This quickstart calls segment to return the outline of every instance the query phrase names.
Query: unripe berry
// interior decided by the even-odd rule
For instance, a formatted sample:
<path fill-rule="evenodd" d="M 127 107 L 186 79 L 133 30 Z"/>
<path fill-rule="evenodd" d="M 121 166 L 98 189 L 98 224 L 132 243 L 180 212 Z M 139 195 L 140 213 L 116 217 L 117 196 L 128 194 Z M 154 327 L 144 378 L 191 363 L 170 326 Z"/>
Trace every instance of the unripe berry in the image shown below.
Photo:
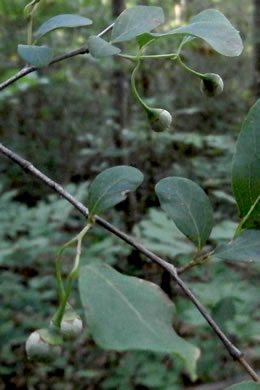
<path fill-rule="evenodd" d="M 222 79 L 218 74 L 210 73 L 206 73 L 201 81 L 200 89 L 202 93 L 209 97 L 212 97 L 220 95 L 223 91 L 224 87 L 224 83 Z"/>
<path fill-rule="evenodd" d="M 172 122 L 172 118 L 171 114 L 167 111 L 163 109 L 151 109 L 148 114 L 148 119 L 150 124 L 153 131 L 158 132 L 162 132 L 168 130 L 169 130 L 170 126 Z"/>
<path fill-rule="evenodd" d="M 35 331 L 31 333 L 26 342 L 25 347 L 28 359 L 40 362 L 49 362 L 55 359 L 61 355 L 61 344 L 63 343 L 62 339 L 58 333 L 55 330 L 48 328 L 44 329 L 40 329 Z"/>
<path fill-rule="evenodd" d="M 71 308 L 69 308 L 65 313 L 61 322 L 61 333 L 65 340 L 69 340 L 74 339 L 81 333 L 83 328 L 83 324 L 81 319 L 79 315 Z"/>

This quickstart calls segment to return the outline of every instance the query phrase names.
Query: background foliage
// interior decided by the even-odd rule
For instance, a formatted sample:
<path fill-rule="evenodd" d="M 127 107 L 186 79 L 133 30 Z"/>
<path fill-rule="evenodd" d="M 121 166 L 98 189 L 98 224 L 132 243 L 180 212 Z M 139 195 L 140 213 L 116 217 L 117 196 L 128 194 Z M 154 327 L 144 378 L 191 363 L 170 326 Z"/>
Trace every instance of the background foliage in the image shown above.
<path fill-rule="evenodd" d="M 252 23 L 253 5 L 251 0 L 240 3 L 218 0 L 174 1 L 166 0 L 162 2 L 149 0 L 142 4 L 163 6 L 171 28 L 204 9 L 212 7 L 221 10 L 240 31 L 245 44 L 243 56 L 231 59 L 217 55 L 210 48 L 200 41 L 184 51 L 185 62 L 201 72 L 217 72 L 225 81 L 225 90 L 221 97 L 209 99 L 200 94 L 198 80 L 185 72 L 170 61 L 147 61 L 139 74 L 140 89 L 150 105 L 161 105 L 174 114 L 174 132 L 152 135 L 143 114 L 127 90 L 132 65 L 123 60 L 117 61 L 110 58 L 98 61 L 88 55 L 77 57 L 30 75 L 14 84 L 0 94 L 0 136 L 4 144 L 31 161 L 45 173 L 63 185 L 82 202 L 86 201 L 88 182 L 104 168 L 120 163 L 133 164 L 145 173 L 145 181 L 135 196 L 108 213 L 107 218 L 118 226 L 132 233 L 149 248 L 181 266 L 187 263 L 190 251 L 194 249 L 158 208 L 159 204 L 154 192 L 154 184 L 164 177 L 173 175 L 186 177 L 199 183 L 209 195 L 215 211 L 214 219 L 217 224 L 208 243 L 209 248 L 231 237 L 237 222 L 235 205 L 231 195 L 230 174 L 231 160 L 241 123 L 255 99 L 253 87 L 253 32 Z M 1 307 L 0 335 L 2 347 L 0 361 L 0 389 L 19 389 L 136 389 L 175 390 L 234 377 L 239 372 L 192 304 L 186 300 L 164 272 L 99 228 L 95 228 L 85 244 L 82 261 L 86 263 L 98 259 L 114 265 L 117 270 L 155 282 L 176 302 L 178 321 L 175 325 L 176 332 L 202 349 L 202 356 L 199 362 L 197 383 L 192 384 L 176 358 L 144 352 L 115 353 L 103 351 L 96 347 L 87 330 L 52 366 L 36 366 L 25 359 L 24 342 L 30 331 L 47 324 L 57 305 L 54 275 L 54 259 L 57 248 L 81 229 L 85 222 L 66 202 L 51 194 L 48 189 L 5 159 L 1 157 L 0 169 L 1 187 L 0 206 L 1 212 L 0 237 L 0 287 Z M 215 259 L 209 265 L 191 270 L 185 277 L 194 291 L 233 340 L 246 351 L 256 368 L 260 368 L 259 349 L 259 330 L 257 266 L 234 265 Z M 94 20 L 94 24 L 86 29 L 61 30 L 43 39 L 47 42 L 51 40 L 57 54 L 82 46 L 90 34 L 96 34 L 113 21 L 113 14 L 120 2 L 102 0 L 99 7 L 94 0 L 45 0 L 37 18 L 37 25 L 57 13 L 77 13 Z M 14 73 L 24 64 L 16 52 L 17 43 L 26 43 L 26 29 L 22 14 L 27 1 L 15 0 L 2 0 L 0 4 L 1 39 L 0 72 L 2 81 Z M 169 52 L 177 42 L 170 38 L 153 48 L 159 52 Z M 68 250 L 63 273 L 68 272 L 72 258 Z M 73 299 L 76 308 L 80 311 L 77 293 Z M 136 1 L 126 1 L 125 6 L 137 5 Z"/>

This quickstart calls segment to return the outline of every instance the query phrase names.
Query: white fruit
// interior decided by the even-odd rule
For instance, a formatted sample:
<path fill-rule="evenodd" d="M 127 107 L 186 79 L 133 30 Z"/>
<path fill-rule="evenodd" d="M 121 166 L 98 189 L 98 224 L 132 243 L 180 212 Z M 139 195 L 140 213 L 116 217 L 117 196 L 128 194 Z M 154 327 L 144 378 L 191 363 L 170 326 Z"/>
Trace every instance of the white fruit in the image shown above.
<path fill-rule="evenodd" d="M 61 325 L 61 334 L 63 335 L 64 339 L 73 339 L 77 337 L 81 332 L 83 328 L 83 324 L 82 321 L 78 315 L 76 315 L 75 318 L 66 319 L 66 318 L 62 320 Z"/>
<path fill-rule="evenodd" d="M 40 330 L 37 330 L 32 333 L 31 333 L 26 342 L 25 347 L 28 359 L 41 362 L 48 362 L 53 360 L 60 356 L 61 352 L 61 346 L 56 344 L 52 344 L 43 339 L 40 333 Z"/>

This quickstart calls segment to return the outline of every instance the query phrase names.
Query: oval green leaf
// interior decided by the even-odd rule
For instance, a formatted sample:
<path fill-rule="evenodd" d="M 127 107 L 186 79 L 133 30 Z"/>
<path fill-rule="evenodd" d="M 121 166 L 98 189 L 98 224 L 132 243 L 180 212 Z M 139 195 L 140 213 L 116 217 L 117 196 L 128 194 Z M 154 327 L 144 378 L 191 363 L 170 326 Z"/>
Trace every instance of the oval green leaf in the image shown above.
<path fill-rule="evenodd" d="M 112 33 L 111 39 L 112 43 L 127 41 L 132 39 L 144 33 L 149 32 L 164 22 L 164 13 L 162 8 L 153 6 L 143 6 L 142 5 L 129 8 L 122 12 L 116 20 L 113 28 Z"/>
<path fill-rule="evenodd" d="M 249 229 L 242 231 L 236 239 L 228 244 L 222 245 L 216 248 L 214 254 L 218 257 L 225 260 L 237 261 L 260 262 L 260 230 Z"/>
<path fill-rule="evenodd" d="M 112 207 L 124 200 L 125 200 L 128 193 L 135 190 L 142 183 L 143 179 L 143 174 L 137 169 L 133 167 L 129 166 L 117 166 L 115 167 L 109 168 L 100 173 L 95 179 L 90 186 L 89 191 L 88 201 L 89 215 L 91 217 L 95 214 L 99 214 L 107 209 Z"/>
<path fill-rule="evenodd" d="M 96 36 L 90 36 L 88 40 L 88 47 L 89 51 L 93 56 L 97 58 L 110 56 L 118 54 L 121 50 L 117 47 L 113 45 L 112 45 L 101 38 Z"/>
<path fill-rule="evenodd" d="M 214 50 L 223 55 L 228 56 L 236 56 L 240 55 L 243 49 L 243 44 L 239 33 L 222 13 L 214 9 L 208 9 L 193 17 L 188 25 L 171 30 L 165 33 L 149 33 L 150 36 L 154 38 L 158 38 L 171 35 L 188 35 L 202 39 L 208 43 Z"/>
<path fill-rule="evenodd" d="M 242 126 L 242 129 L 238 140 L 236 149 L 233 160 L 232 169 L 232 185 L 233 191 L 239 210 L 240 217 L 245 219 L 243 226 L 244 228 L 248 228 L 260 225 L 260 203 L 259 199 L 260 195 L 260 98 L 250 110 Z"/>
<path fill-rule="evenodd" d="M 227 388 L 224 389 L 226 390 L 260 390 L 260 384 L 255 382 L 249 381 L 248 382 L 244 382 L 237 384 L 231 386 Z"/>
<path fill-rule="evenodd" d="M 88 18 L 73 14 L 60 14 L 49 19 L 41 25 L 35 33 L 35 35 L 38 39 L 45 35 L 46 34 L 54 30 L 61 28 L 73 28 L 85 26 L 92 24 L 92 21 Z"/>
<path fill-rule="evenodd" d="M 119 273 L 109 266 L 104 264 L 93 264 L 82 267 L 79 278 L 79 291 L 87 322 L 91 333 L 95 341 L 101 348 L 119 351 L 140 350 L 174 354 L 182 358 L 190 375 L 195 379 L 195 372 L 196 362 L 200 354 L 199 349 L 187 342 L 176 334 L 172 327 L 174 311 L 174 305 L 157 285 L 135 277 L 130 277 Z"/>
<path fill-rule="evenodd" d="M 200 249 L 201 249 L 209 237 L 213 224 L 213 214 L 210 202 L 203 190 L 195 183 L 189 179 L 177 177 L 170 177 L 161 180 L 155 187 L 155 190 L 160 202 L 162 208 L 170 218 L 172 218 L 179 230 L 186 236 Z"/>
<path fill-rule="evenodd" d="M 233 27 L 229 20 L 220 12 L 217 10 L 213 9 L 209 9 L 203 11 L 196 15 L 192 17 L 189 24 L 200 22 L 207 22 L 213 17 L 215 23 L 217 22 L 221 23 L 225 23 L 228 26 L 233 29 Z M 193 40 L 196 37 L 189 36 L 185 36 L 182 41 L 181 46 L 183 46 Z"/>
<path fill-rule="evenodd" d="M 53 57 L 53 49 L 52 49 L 45 45 L 41 46 L 34 46 L 18 44 L 18 53 L 25 61 L 34 66 L 41 67 L 46 66 L 49 64 Z"/>

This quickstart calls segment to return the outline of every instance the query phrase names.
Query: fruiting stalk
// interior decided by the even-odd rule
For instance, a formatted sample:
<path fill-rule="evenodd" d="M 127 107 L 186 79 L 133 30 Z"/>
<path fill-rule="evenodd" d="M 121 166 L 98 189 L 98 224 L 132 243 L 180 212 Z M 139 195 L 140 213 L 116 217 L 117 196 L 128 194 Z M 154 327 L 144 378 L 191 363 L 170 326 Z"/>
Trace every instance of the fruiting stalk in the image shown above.
<path fill-rule="evenodd" d="M 187 71 L 202 79 L 206 78 L 205 77 L 205 75 L 194 70 L 187 66 L 181 59 L 180 55 L 178 55 L 176 59 L 177 59 L 180 65 Z"/>
<path fill-rule="evenodd" d="M 136 87 L 135 80 L 136 74 L 139 69 L 141 61 L 140 62 L 140 58 L 138 58 L 137 63 L 132 73 L 131 78 L 131 85 L 132 91 L 137 100 L 147 113 L 148 113 L 152 110 L 151 109 L 142 99 L 138 92 Z"/>
<path fill-rule="evenodd" d="M 59 328 L 65 311 L 68 300 L 73 286 L 74 280 L 77 276 L 79 271 L 81 250 L 82 245 L 82 241 L 84 237 L 92 226 L 89 222 L 78 235 L 63 245 L 58 252 L 56 259 L 56 277 L 58 288 L 59 299 L 60 303 L 59 302 L 59 307 L 52 320 L 53 323 Z M 61 261 L 64 250 L 75 243 L 77 241 L 76 257 L 75 255 L 74 265 L 70 273 L 67 278 L 67 284 L 65 288 L 62 278 L 61 267 Z"/>

